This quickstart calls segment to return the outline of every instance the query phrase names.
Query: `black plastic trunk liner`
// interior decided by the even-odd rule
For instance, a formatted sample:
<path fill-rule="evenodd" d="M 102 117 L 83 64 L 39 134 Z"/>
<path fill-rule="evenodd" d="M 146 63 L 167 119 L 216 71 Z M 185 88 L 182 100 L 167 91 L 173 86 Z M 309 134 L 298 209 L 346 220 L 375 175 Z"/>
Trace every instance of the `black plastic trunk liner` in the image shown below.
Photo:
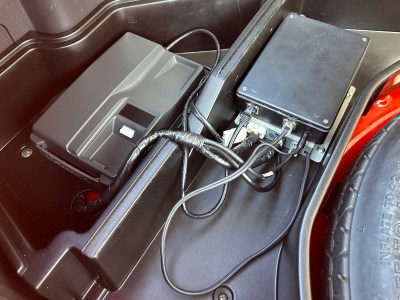
<path fill-rule="evenodd" d="M 283 170 L 280 180 L 275 188 L 270 193 L 258 193 L 253 191 L 243 180 L 239 179 L 230 184 L 226 203 L 220 211 L 211 217 L 203 220 L 195 220 L 188 217 L 180 210 L 171 224 L 166 247 L 168 271 L 173 281 L 181 287 L 188 289 L 201 289 L 209 286 L 222 277 L 243 259 L 257 251 L 273 240 L 287 223 L 292 215 L 297 200 L 304 167 L 304 157 L 298 157 L 293 159 Z M 129 299 L 151 299 L 155 297 L 161 299 L 186 299 L 187 297 L 176 293 L 167 285 L 163 278 L 160 263 L 160 232 L 121 289 L 113 293 L 108 293 L 108 298 Z M 267 254 L 253 262 L 226 284 L 234 291 L 237 299 L 271 299 L 275 296 L 276 274 L 281 244 Z M 190 201 L 187 207 L 193 212 L 204 212 L 212 208 L 219 199 L 222 187 L 205 193 Z M 194 180 L 191 187 L 200 187 L 218 179 L 223 175 L 223 170 L 207 161 Z M 210 299 L 210 294 L 199 298 Z"/>
<path fill-rule="evenodd" d="M 91 185 L 66 171 L 47 159 L 36 150 L 29 137 L 31 130 L 29 125 L 23 130 L 0 152 L 0 177 L 9 188 L 15 199 L 18 203 L 13 204 L 17 216 L 25 212 L 37 227 L 37 231 L 32 235 L 25 235 L 33 238 L 32 245 L 36 248 L 40 248 L 44 246 L 57 234 L 64 230 L 74 230 L 82 232 L 88 229 L 90 222 L 83 224 L 76 221 L 72 214 L 71 207 L 71 203 L 74 197 L 83 190 L 94 189 Z M 33 155 L 25 159 L 21 155 L 21 149 L 25 146 L 33 148 Z M 25 218 L 24 223 L 28 221 Z"/>

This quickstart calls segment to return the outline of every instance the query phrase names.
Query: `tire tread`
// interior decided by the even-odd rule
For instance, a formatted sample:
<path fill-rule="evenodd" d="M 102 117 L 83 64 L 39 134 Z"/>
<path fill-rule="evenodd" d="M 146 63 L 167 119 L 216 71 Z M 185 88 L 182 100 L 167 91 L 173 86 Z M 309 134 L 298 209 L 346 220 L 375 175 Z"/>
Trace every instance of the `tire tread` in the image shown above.
<path fill-rule="evenodd" d="M 349 266 L 349 254 L 351 234 L 351 227 L 354 214 L 354 210 L 361 184 L 372 159 L 388 133 L 400 120 L 400 116 L 397 116 L 388 123 L 384 128 L 380 130 L 365 148 L 359 157 L 345 182 L 341 192 L 338 196 L 332 214 L 330 229 L 330 237 L 325 251 L 327 262 L 326 266 L 327 272 L 327 299 L 351 299 L 350 291 Z"/>

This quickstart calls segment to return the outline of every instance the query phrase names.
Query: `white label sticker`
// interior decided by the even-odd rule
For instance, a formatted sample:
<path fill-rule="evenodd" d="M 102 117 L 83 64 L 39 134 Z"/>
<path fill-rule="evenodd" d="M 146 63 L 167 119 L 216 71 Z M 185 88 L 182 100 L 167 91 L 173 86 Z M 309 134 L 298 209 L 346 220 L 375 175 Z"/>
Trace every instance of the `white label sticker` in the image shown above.
<path fill-rule="evenodd" d="M 120 133 L 125 136 L 129 138 L 133 138 L 133 137 L 135 133 L 135 132 L 132 128 L 126 127 L 128 126 L 123 125 L 119 131 L 119 133 Z"/>

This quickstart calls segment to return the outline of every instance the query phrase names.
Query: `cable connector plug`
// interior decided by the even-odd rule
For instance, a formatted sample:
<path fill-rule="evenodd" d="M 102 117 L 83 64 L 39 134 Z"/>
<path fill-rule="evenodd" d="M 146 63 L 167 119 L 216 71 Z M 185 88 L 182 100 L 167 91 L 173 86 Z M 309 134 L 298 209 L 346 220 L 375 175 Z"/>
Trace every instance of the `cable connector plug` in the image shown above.
<path fill-rule="evenodd" d="M 296 127 L 297 123 L 294 121 L 286 118 L 284 119 L 283 120 L 282 130 L 285 131 L 287 130 L 287 134 L 290 134 Z"/>
<path fill-rule="evenodd" d="M 253 115 L 257 113 L 258 109 L 258 107 L 252 105 L 248 105 L 245 111 L 241 113 L 240 118 L 240 123 L 243 123 L 243 127 L 247 127 L 250 122 L 251 119 Z"/>
<path fill-rule="evenodd" d="M 310 131 L 306 130 L 302 133 L 302 135 L 299 141 L 298 146 L 299 150 L 302 150 L 306 143 L 306 142 L 311 135 Z"/>
<path fill-rule="evenodd" d="M 311 134 L 310 131 L 306 130 L 304 130 L 298 142 L 296 147 L 293 152 L 289 151 L 292 153 L 296 155 L 297 154 L 302 150 Z"/>

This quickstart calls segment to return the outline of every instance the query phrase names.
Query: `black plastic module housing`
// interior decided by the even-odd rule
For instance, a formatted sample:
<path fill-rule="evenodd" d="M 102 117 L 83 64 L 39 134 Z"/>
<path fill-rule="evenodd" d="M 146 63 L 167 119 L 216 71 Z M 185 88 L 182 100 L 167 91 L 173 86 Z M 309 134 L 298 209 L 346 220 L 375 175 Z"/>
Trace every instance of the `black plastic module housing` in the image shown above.
<path fill-rule="evenodd" d="M 307 18 L 304 16 L 292 13 L 286 17 L 273 35 L 269 43 L 262 52 L 238 89 L 237 94 L 242 108 L 251 103 L 261 108 L 257 117 L 276 126 L 281 126 L 284 117 L 294 120 L 298 123 L 296 132 L 300 133 L 304 129 L 309 129 L 312 133 L 311 140 L 316 143 L 321 142 L 333 124 L 370 40 L 363 36 L 331 25 Z"/>
<path fill-rule="evenodd" d="M 126 33 L 82 74 L 44 113 L 34 125 L 31 138 L 43 154 L 57 164 L 78 176 L 96 182 L 108 183 L 114 178 L 130 151 L 140 139 L 150 132 L 168 127 L 182 108 L 182 102 L 203 74 L 203 66 L 167 51 L 162 46 L 131 33 Z"/>

